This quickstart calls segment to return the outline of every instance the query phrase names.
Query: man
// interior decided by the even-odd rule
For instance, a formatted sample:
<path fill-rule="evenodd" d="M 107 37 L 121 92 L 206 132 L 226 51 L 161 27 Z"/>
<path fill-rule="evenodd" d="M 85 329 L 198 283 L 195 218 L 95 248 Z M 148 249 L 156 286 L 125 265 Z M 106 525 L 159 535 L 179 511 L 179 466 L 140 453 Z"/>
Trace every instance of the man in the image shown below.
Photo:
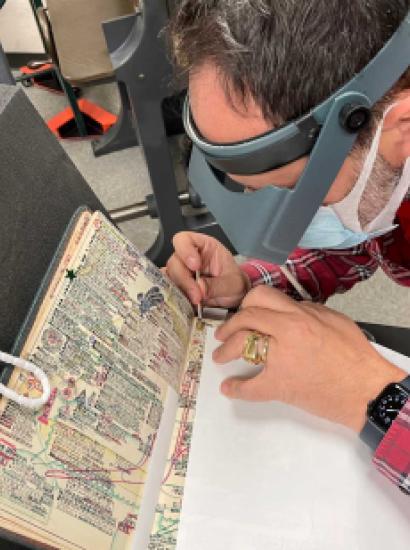
<path fill-rule="evenodd" d="M 287 270 L 257 258 L 238 267 L 228 250 L 209 236 L 183 232 L 174 238 L 175 251 L 165 270 L 194 303 L 241 308 L 239 312 L 217 330 L 216 336 L 223 342 L 214 355 L 215 362 L 224 363 L 242 356 L 249 343 L 256 342 L 257 353 L 266 365 L 261 374 L 249 380 L 231 379 L 224 382 L 221 389 L 228 398 L 254 400 L 281 400 L 361 432 L 366 421 L 367 404 L 374 399 L 383 407 L 381 391 L 391 383 L 401 383 L 407 374 L 378 355 L 353 322 L 319 304 L 299 300 L 308 296 L 315 302 L 323 302 L 335 292 L 342 292 L 372 275 L 380 265 L 396 282 L 410 287 L 410 201 L 406 199 L 410 183 L 410 70 L 404 71 L 371 110 L 371 123 L 361 129 L 351 150 L 329 188 L 322 205 L 287 262 Z M 306 115 L 361 72 L 388 42 L 406 18 L 410 7 L 409 0 L 378 0 L 341 2 L 337 0 L 220 0 L 182 0 L 171 28 L 176 60 L 189 74 L 189 112 L 199 140 L 221 145 L 247 143 Z M 380 470 L 404 490 L 410 489 L 410 405 L 407 391 L 388 397 L 401 403 L 393 418 L 381 410 L 386 425 L 380 436 L 369 435 L 368 421 L 363 438 L 376 450 L 375 461 Z M 227 171 L 229 177 L 252 192 L 271 187 L 297 189 L 315 151 L 270 169 L 248 173 Z M 394 448 L 399 440 L 402 447 L 400 460 Z M 242 222 L 244 231 L 253 220 L 250 216 Z M 330 226 L 337 237 L 332 246 L 326 247 L 332 240 Z M 199 270 L 203 276 L 198 282 L 193 275 Z M 317 171 L 318 183 L 324 175 Z M 410 390 L 409 379 L 403 385 Z"/>

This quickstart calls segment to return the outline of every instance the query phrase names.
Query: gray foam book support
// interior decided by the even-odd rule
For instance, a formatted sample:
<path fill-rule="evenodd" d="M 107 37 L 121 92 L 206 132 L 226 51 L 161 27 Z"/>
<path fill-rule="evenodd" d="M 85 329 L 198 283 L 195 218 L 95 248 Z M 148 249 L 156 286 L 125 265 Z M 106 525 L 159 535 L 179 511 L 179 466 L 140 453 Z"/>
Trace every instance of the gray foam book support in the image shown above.
<path fill-rule="evenodd" d="M 9 351 L 12 347 L 60 241 L 71 218 L 80 206 L 86 206 L 92 210 L 104 210 L 102 205 L 56 139 L 47 127 L 23 91 L 16 86 L 0 85 L 0 350 Z"/>

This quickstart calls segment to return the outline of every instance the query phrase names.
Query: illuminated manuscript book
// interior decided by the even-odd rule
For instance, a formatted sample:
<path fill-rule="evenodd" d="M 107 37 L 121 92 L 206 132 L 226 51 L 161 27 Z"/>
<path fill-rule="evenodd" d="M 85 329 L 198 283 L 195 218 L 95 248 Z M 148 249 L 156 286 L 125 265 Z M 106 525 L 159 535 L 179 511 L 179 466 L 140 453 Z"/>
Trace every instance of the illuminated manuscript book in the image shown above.
<path fill-rule="evenodd" d="M 195 318 L 192 307 L 180 291 L 101 214 L 83 210 L 76 215 L 45 280 L 22 331 L 16 351 L 43 369 L 50 379 L 51 397 L 43 409 L 33 412 L 5 399 L 0 400 L 0 534 L 7 538 L 25 542 L 28 546 L 43 548 L 102 550 L 128 550 L 132 548 L 167 550 L 175 547 L 189 451 L 197 388 L 203 353 L 205 325 Z M 25 395 L 36 397 L 42 392 L 38 382 L 27 373 L 16 369 L 8 375 L 8 386 Z"/>

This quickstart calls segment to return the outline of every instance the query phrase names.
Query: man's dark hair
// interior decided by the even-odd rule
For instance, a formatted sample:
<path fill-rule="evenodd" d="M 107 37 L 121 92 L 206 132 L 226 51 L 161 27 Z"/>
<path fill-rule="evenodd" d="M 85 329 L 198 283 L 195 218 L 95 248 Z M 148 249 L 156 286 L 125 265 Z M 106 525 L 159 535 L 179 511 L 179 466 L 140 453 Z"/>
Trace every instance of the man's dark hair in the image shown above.
<path fill-rule="evenodd" d="M 234 90 L 245 101 L 250 94 L 261 108 L 265 118 L 277 124 L 294 119 L 306 113 L 338 89 L 364 68 L 395 32 L 410 9 L 410 0 L 181 0 L 170 27 L 174 53 L 177 65 L 185 71 L 193 71 L 209 60 L 215 64 L 223 78 L 228 95 L 230 90 Z M 395 85 L 394 92 L 409 86 L 407 71 L 402 79 Z M 373 110 L 376 117 L 390 96 L 386 96 Z"/>

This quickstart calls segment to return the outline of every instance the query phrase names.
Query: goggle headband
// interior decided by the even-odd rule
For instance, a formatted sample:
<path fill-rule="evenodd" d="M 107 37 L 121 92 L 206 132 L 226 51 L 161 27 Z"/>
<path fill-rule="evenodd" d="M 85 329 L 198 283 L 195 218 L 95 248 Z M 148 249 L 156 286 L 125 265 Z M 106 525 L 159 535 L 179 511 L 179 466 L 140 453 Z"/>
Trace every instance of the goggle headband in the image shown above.
<path fill-rule="evenodd" d="M 188 95 L 185 101 L 183 116 L 184 126 L 189 137 L 204 155 L 208 163 L 217 169 L 225 173 L 245 175 L 252 175 L 266 172 L 290 163 L 304 156 L 309 155 L 315 145 L 321 130 L 335 101 L 341 96 L 349 92 L 361 93 L 368 98 L 372 106 L 383 97 L 397 80 L 407 69 L 410 56 L 410 11 L 396 32 L 379 52 L 360 73 L 309 113 L 296 121 L 291 122 L 280 128 L 256 137 L 250 140 L 228 144 L 218 144 L 207 141 L 199 133 L 192 118 Z M 340 123 L 348 133 L 356 133 L 366 126 L 370 119 L 370 109 L 368 104 L 351 104 L 345 106 L 340 115 Z"/>

